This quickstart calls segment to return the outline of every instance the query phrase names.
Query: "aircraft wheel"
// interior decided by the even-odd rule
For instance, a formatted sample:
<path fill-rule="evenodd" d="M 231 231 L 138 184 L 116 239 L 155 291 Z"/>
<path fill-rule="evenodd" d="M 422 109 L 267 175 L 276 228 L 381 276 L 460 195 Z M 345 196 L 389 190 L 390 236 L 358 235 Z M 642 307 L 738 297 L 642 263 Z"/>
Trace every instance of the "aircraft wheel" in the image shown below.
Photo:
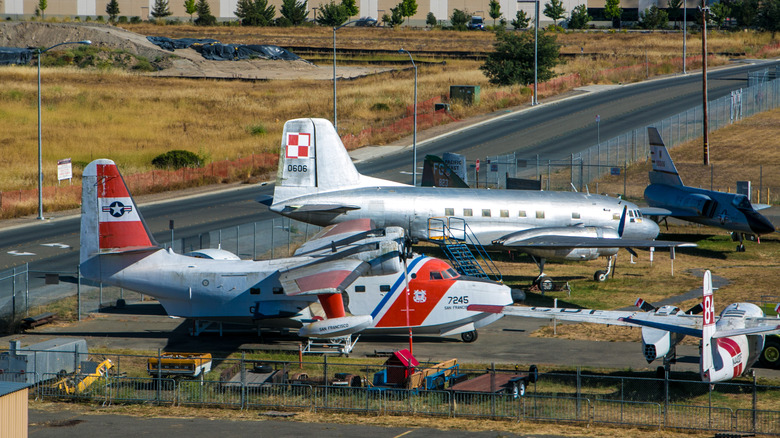
<path fill-rule="evenodd" d="M 547 277 L 543 277 L 539 282 L 539 289 L 543 292 L 549 292 L 554 290 L 554 283 L 551 278 Z"/>
<path fill-rule="evenodd" d="M 468 331 L 470 332 L 465 332 L 461 333 L 461 337 L 462 341 L 467 343 L 471 343 L 477 340 L 478 336 L 478 335 L 477 331 Z"/>
<path fill-rule="evenodd" d="M 775 369 L 780 367 L 780 339 L 774 336 L 768 336 L 766 339 L 766 344 L 759 358 L 760 363 L 765 367 Z"/>
<path fill-rule="evenodd" d="M 601 282 L 605 281 L 608 279 L 608 275 L 606 271 L 602 270 L 599 270 L 595 272 L 594 277 L 594 281 Z"/>

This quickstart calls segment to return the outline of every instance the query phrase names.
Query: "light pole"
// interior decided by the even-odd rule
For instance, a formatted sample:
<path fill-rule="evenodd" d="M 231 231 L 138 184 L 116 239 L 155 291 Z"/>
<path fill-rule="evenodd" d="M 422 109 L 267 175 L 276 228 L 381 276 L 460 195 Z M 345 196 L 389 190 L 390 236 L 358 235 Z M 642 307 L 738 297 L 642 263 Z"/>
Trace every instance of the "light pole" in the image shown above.
<path fill-rule="evenodd" d="M 336 65 L 336 31 L 341 28 L 358 20 L 353 20 L 345 23 L 339 26 L 333 27 L 333 111 L 334 115 L 333 120 L 335 130 L 338 134 L 337 113 L 337 96 L 336 92 L 337 90 Z"/>
<path fill-rule="evenodd" d="M 83 44 L 88 45 L 92 42 L 88 40 L 82 40 L 84 41 L 69 42 L 65 42 L 54 45 L 45 49 L 37 48 L 37 76 L 38 82 L 37 86 L 38 98 L 38 106 L 37 110 L 38 114 L 38 216 L 37 220 L 43 220 L 42 183 L 43 185 L 42 158 L 42 135 L 41 112 L 41 78 L 40 67 L 41 63 L 40 59 L 42 54 L 58 46 L 69 44 Z"/>
<path fill-rule="evenodd" d="M 415 72 L 414 91 L 414 118 L 413 141 L 413 185 L 416 186 L 416 177 L 417 173 L 416 168 L 416 149 L 417 127 L 417 94 L 418 72 L 416 65 L 413 60 L 412 54 L 402 48 L 398 50 L 401 53 L 406 53 L 409 57 L 412 64 Z"/>

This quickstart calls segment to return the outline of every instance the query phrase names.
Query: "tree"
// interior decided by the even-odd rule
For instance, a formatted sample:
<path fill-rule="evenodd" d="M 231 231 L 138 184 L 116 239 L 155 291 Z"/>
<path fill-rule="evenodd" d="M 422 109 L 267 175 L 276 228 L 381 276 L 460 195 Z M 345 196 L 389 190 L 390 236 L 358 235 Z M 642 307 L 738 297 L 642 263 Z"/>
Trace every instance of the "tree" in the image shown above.
<path fill-rule="evenodd" d="M 649 29 L 657 29 L 666 28 L 668 24 L 668 14 L 663 10 L 654 5 L 639 14 L 639 23 L 642 28 Z"/>
<path fill-rule="evenodd" d="M 719 28 L 721 28 L 731 13 L 730 7 L 726 4 L 722 2 L 711 4 L 710 9 L 710 18 L 715 24 Z"/>
<path fill-rule="evenodd" d="M 275 7 L 272 5 L 269 6 L 267 0 L 238 0 L 237 9 L 234 13 L 241 21 L 242 25 L 249 26 L 266 26 L 271 24 L 275 15 Z"/>
<path fill-rule="evenodd" d="M 399 26 L 403 24 L 404 18 L 402 10 L 402 4 L 399 3 L 395 8 L 390 8 L 391 13 L 387 22 L 391 27 L 395 27 Z"/>
<path fill-rule="evenodd" d="M 742 1 L 737 1 L 731 4 L 732 15 L 737 21 L 738 26 L 743 27 L 748 27 L 753 25 L 757 19 L 759 4 L 759 0 L 740 0 Z"/>
<path fill-rule="evenodd" d="M 163 18 L 172 14 L 169 8 L 168 0 L 155 0 L 154 5 L 150 14 L 155 18 Z"/>
<path fill-rule="evenodd" d="M 516 14 L 516 18 L 510 22 L 515 29 L 525 29 L 529 26 L 530 18 L 523 10 L 518 10 Z"/>
<path fill-rule="evenodd" d="M 418 5 L 416 0 L 402 0 L 400 4 L 402 16 L 407 18 L 407 26 L 409 26 L 409 21 L 410 17 L 415 15 L 417 13 Z"/>
<path fill-rule="evenodd" d="M 307 0 L 305 0 L 301 3 L 296 0 L 283 0 L 280 12 L 281 12 L 282 16 L 288 19 L 292 25 L 299 25 L 305 22 L 308 12 Z"/>
<path fill-rule="evenodd" d="M 520 33 L 500 32 L 496 36 L 497 40 L 494 45 L 494 51 L 488 55 L 488 58 L 480 68 L 489 79 L 490 83 L 498 85 L 506 85 L 519 84 L 526 85 L 534 81 L 534 33 L 526 32 Z M 555 36 L 540 30 L 538 44 L 538 81 L 545 81 L 554 77 L 553 68 L 560 63 L 560 46 L 557 42 Z"/>
<path fill-rule="evenodd" d="M 48 5 L 48 4 L 47 0 L 39 0 L 37 7 L 37 11 L 40 11 L 42 21 L 44 18 L 45 20 L 45 10 L 47 9 Z"/>
<path fill-rule="evenodd" d="M 493 26 L 495 27 L 496 23 L 496 19 L 500 18 L 502 14 L 498 0 L 490 0 L 489 5 L 489 15 L 493 20 Z"/>
<path fill-rule="evenodd" d="M 190 16 L 190 22 L 194 21 L 193 20 L 192 15 L 196 12 L 197 12 L 196 0 L 184 0 L 184 4 L 185 10 Z"/>
<path fill-rule="evenodd" d="M 216 24 L 216 17 L 211 14 L 210 10 L 210 6 L 207 0 L 198 0 L 197 7 L 197 11 L 198 17 L 195 21 L 195 25 L 207 26 L 211 26 Z"/>
<path fill-rule="evenodd" d="M 116 19 L 120 12 L 119 4 L 117 0 L 110 0 L 106 7 L 106 12 L 109 16 L 109 21 L 113 23 Z"/>
<path fill-rule="evenodd" d="M 780 31 L 780 0 L 762 0 L 758 13 L 757 21 L 760 28 L 766 31 L 771 32 L 773 41 L 777 32 Z"/>
<path fill-rule="evenodd" d="M 359 11 L 359 9 L 356 3 L 356 0 L 342 0 L 342 4 L 345 9 L 348 18 L 358 15 Z"/>
<path fill-rule="evenodd" d="M 571 29 L 584 29 L 587 25 L 587 23 L 591 21 L 592 17 L 588 15 L 587 6 L 584 4 L 580 4 L 574 8 L 571 14 L 570 18 L 568 22 L 568 27 Z"/>
<path fill-rule="evenodd" d="M 330 3 L 324 4 L 320 7 L 317 17 L 315 18 L 317 23 L 323 26 L 336 27 L 341 25 L 348 21 L 348 15 L 343 4 L 335 4 L 333 0 Z"/>
<path fill-rule="evenodd" d="M 466 30 L 466 25 L 470 19 L 465 12 L 456 8 L 454 8 L 452 14 L 450 17 L 450 21 L 454 29 L 459 30 Z"/>
<path fill-rule="evenodd" d="M 620 0 L 606 0 L 605 5 L 604 14 L 606 18 L 610 19 L 613 23 L 613 27 L 618 28 L 620 27 L 622 12 L 624 11 L 620 7 Z"/>
<path fill-rule="evenodd" d="M 668 0 L 667 5 L 667 11 L 668 15 L 671 20 L 675 21 L 675 27 L 679 27 L 679 22 L 682 17 L 682 4 L 683 0 Z"/>
<path fill-rule="evenodd" d="M 426 17 L 426 25 L 433 27 L 437 25 L 439 23 L 438 22 L 433 12 L 429 12 Z"/>
<path fill-rule="evenodd" d="M 557 26 L 557 21 L 565 17 L 565 13 L 566 11 L 563 5 L 562 0 L 551 0 L 550 2 L 545 4 L 543 14 L 544 15 L 552 19 Z"/>

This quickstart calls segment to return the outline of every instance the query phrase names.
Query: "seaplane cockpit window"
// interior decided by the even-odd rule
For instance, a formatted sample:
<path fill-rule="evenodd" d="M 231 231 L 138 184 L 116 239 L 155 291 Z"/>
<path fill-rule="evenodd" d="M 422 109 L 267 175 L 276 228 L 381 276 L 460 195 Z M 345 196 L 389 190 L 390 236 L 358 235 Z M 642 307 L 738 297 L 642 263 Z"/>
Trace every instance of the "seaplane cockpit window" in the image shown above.
<path fill-rule="evenodd" d="M 444 270 L 445 278 L 456 278 L 460 276 L 460 275 L 455 269 L 451 268 L 450 268 L 445 271 Z"/>
<path fill-rule="evenodd" d="M 433 280 L 438 280 L 442 279 L 442 273 L 438 271 L 431 271 L 430 274 L 430 279 Z"/>

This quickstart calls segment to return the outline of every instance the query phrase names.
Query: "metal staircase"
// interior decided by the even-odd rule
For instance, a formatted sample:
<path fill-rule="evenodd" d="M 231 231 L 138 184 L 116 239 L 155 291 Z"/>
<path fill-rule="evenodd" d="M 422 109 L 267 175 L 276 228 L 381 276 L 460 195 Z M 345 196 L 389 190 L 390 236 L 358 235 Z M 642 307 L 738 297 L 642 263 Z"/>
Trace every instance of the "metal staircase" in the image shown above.
<path fill-rule="evenodd" d="M 462 275 L 501 281 L 502 277 L 500 272 L 482 245 L 470 229 L 464 219 L 455 217 L 447 217 L 443 218 L 429 218 L 428 223 L 428 240 L 437 243 L 457 271 Z"/>

